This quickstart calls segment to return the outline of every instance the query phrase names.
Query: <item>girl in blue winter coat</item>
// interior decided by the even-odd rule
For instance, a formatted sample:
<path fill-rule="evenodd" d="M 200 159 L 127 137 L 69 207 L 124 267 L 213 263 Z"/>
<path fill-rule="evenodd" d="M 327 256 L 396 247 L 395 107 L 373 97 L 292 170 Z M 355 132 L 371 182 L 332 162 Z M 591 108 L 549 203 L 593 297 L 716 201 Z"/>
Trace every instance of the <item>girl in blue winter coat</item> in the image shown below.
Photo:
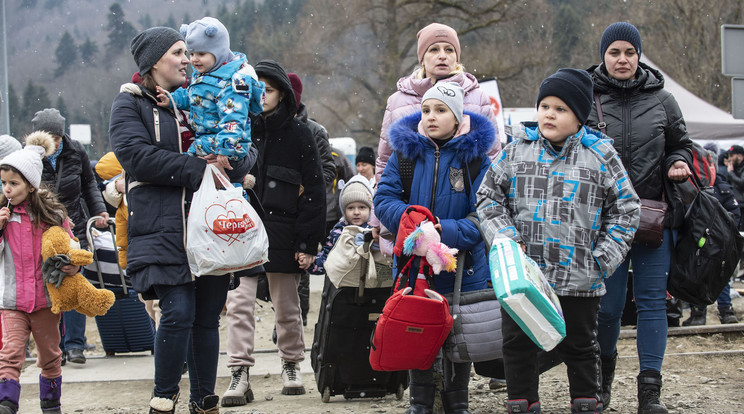
<path fill-rule="evenodd" d="M 390 143 L 394 150 L 386 166 L 374 198 L 375 213 L 385 227 L 393 233 L 397 232 L 401 216 L 409 205 L 420 205 L 428 208 L 436 217 L 442 243 L 459 250 L 457 259 L 466 261 L 461 291 L 468 291 L 486 288 L 489 275 L 483 241 L 476 225 L 466 217 L 475 211 L 475 192 L 490 164 L 487 153 L 495 141 L 495 131 L 490 121 L 483 116 L 463 112 L 463 90 L 458 84 L 443 82 L 429 89 L 422 98 L 421 112 L 403 118 L 390 128 Z M 453 363 L 443 356 L 444 384 L 442 395 L 445 412 L 468 412 L 468 387 L 471 363 Z M 410 394 L 411 404 L 406 413 L 432 413 L 435 394 L 434 369 L 410 371 Z M 400 156 L 415 164 L 409 200 L 403 200 Z M 434 277 L 432 288 L 440 293 L 453 292 L 455 273 L 443 271 Z M 470 168 L 472 163 L 478 163 L 479 169 Z"/>
<path fill-rule="evenodd" d="M 220 21 L 211 17 L 204 17 L 180 28 L 185 40 L 194 72 L 192 80 L 187 89 L 180 88 L 170 95 L 178 109 L 190 111 L 189 122 L 195 133 L 195 140 L 188 149 L 188 154 L 203 157 L 216 155 L 220 168 L 229 168 L 229 161 L 239 160 L 245 157 L 251 145 L 250 115 L 257 116 L 262 112 L 263 104 L 264 84 L 258 80 L 255 70 L 248 62 L 244 54 L 230 51 L 229 33 Z M 160 106 L 169 106 L 167 92 L 159 87 Z"/>

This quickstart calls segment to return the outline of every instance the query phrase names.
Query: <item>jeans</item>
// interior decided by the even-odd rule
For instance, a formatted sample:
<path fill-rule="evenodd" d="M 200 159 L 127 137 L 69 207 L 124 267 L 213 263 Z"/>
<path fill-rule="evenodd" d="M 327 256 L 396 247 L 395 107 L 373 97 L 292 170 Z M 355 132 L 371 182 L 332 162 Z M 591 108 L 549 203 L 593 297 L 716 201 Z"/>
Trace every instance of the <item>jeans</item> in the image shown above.
<path fill-rule="evenodd" d="M 663 245 L 655 249 L 640 245 L 633 245 L 627 257 L 611 277 L 605 280 L 607 293 L 602 297 L 598 318 L 598 340 L 602 356 L 609 357 L 615 353 L 620 330 L 620 322 L 625 302 L 629 265 L 633 264 L 633 284 L 634 296 L 637 309 L 637 348 L 641 371 L 648 370 L 661 371 L 667 339 L 666 295 L 668 274 L 671 263 L 671 254 L 677 232 L 665 228 Z"/>
<path fill-rule="evenodd" d="M 727 283 L 724 287 L 721 293 L 717 299 L 717 304 L 718 308 L 727 308 L 731 305 L 730 290 L 730 285 Z"/>
<path fill-rule="evenodd" d="M 190 382 L 190 401 L 201 402 L 205 396 L 214 395 L 219 351 L 219 318 L 225 302 L 230 281 L 230 275 L 197 277 L 195 282 L 176 286 L 164 285 L 155 285 L 154 289 L 158 297 L 162 314 L 155 340 L 155 384 L 153 395 L 157 397 L 170 398 L 178 393 L 184 360 L 187 362 Z"/>
<path fill-rule="evenodd" d="M 63 312 L 63 331 L 61 331 L 62 337 L 60 344 L 60 349 L 64 352 L 74 349 L 84 350 L 86 343 L 85 331 L 86 327 L 86 316 L 74 310 Z"/>

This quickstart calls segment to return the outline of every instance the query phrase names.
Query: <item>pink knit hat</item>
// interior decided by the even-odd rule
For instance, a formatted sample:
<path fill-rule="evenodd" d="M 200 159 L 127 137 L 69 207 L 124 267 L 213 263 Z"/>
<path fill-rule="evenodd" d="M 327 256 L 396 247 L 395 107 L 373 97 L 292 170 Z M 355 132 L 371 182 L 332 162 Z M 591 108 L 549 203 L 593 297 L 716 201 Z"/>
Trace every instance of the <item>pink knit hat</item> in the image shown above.
<path fill-rule="evenodd" d="M 438 23 L 432 23 L 419 31 L 417 35 L 418 41 L 417 53 L 419 63 L 423 62 L 423 57 L 427 50 L 432 44 L 440 42 L 445 42 L 450 44 L 454 47 L 458 63 L 460 60 L 460 53 L 461 49 L 457 33 L 454 29 L 446 25 Z"/>

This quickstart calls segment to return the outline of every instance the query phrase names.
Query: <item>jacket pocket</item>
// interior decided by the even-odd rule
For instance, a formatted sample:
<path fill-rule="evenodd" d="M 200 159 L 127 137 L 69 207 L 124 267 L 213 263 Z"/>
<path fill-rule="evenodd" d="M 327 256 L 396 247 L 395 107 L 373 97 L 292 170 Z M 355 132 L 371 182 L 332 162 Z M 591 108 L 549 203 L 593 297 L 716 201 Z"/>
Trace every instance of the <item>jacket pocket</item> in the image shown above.
<path fill-rule="evenodd" d="M 265 210 L 270 210 L 282 212 L 289 214 L 296 214 L 302 181 L 302 177 L 300 172 L 296 170 L 282 166 L 269 165 L 266 169 L 266 178 L 264 198 L 262 202 Z"/>

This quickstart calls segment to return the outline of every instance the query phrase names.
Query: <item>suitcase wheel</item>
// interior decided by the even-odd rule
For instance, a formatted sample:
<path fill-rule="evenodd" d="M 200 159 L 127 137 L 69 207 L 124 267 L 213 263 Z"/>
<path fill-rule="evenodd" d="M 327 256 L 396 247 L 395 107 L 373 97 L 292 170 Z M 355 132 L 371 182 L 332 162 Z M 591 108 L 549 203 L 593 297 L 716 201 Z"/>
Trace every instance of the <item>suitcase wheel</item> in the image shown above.
<path fill-rule="evenodd" d="M 331 393 L 330 386 L 329 388 L 328 386 L 324 388 L 322 395 L 322 402 L 325 403 L 330 403 Z"/>
<path fill-rule="evenodd" d="M 396 392 L 395 395 L 396 400 L 400 400 L 403 398 L 404 394 L 404 386 L 403 384 L 399 384 Z"/>

